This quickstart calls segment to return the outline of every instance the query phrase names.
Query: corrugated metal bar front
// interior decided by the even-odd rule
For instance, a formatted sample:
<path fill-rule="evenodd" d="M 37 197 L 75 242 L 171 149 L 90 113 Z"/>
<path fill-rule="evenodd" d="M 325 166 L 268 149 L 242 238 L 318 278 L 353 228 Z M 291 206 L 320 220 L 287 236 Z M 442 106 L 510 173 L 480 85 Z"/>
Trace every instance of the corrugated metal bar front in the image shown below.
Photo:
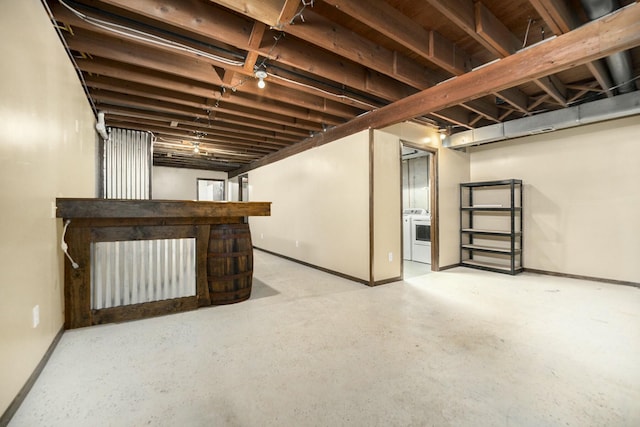
<path fill-rule="evenodd" d="M 195 251 L 196 246 L 194 238 L 179 239 L 139 240 L 134 241 L 98 242 L 91 244 L 91 268 L 92 272 L 91 287 L 92 310 L 196 295 Z"/>
<path fill-rule="evenodd" d="M 118 128 L 109 128 L 109 139 L 104 141 L 103 173 L 104 178 L 103 193 L 104 198 L 119 199 L 150 199 L 151 158 L 152 140 L 151 133 Z"/>

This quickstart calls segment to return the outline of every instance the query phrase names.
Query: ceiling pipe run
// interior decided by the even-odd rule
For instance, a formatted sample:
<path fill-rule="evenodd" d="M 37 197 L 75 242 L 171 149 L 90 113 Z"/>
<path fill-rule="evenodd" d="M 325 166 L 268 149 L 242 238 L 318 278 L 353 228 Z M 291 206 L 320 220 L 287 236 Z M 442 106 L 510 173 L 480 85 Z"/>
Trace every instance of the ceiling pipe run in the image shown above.
<path fill-rule="evenodd" d="M 633 80 L 631 60 L 630 52 L 626 51 L 622 51 L 605 58 L 613 80 L 620 94 L 631 92 L 635 90 L 635 84 Z M 590 20 L 595 20 L 616 10 L 620 7 L 618 0 L 580 0 Z"/>

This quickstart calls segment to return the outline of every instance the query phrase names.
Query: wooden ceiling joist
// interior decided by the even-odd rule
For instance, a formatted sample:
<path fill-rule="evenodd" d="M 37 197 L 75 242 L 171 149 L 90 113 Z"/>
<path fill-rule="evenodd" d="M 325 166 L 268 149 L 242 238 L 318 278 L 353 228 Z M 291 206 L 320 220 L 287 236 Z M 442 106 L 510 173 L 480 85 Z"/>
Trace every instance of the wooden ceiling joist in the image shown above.
<path fill-rule="evenodd" d="M 268 156 L 234 172 L 240 174 L 259 166 L 287 157 L 292 154 L 371 128 L 380 128 L 449 107 L 521 84 L 534 79 L 539 79 L 575 66 L 599 59 L 618 51 L 640 46 L 640 1 L 594 22 L 592 22 L 563 35 L 519 52 L 501 60 L 442 83 L 426 90 L 354 119 L 343 125 L 337 126 L 306 140 Z M 514 76 L 514 70 L 519 70 L 518 76 Z"/>

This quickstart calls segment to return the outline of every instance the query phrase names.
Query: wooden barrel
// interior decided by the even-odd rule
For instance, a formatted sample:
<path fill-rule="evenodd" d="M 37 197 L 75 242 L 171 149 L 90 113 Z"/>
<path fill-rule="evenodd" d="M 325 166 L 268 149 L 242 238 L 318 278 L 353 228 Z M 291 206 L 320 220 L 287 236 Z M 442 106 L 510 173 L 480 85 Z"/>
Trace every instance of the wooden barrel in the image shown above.
<path fill-rule="evenodd" d="M 249 224 L 221 224 L 211 225 L 208 249 L 207 264 L 207 275 L 211 304 L 216 305 L 229 304 L 243 301 L 248 299 L 251 293 L 253 269 L 253 254 Z"/>

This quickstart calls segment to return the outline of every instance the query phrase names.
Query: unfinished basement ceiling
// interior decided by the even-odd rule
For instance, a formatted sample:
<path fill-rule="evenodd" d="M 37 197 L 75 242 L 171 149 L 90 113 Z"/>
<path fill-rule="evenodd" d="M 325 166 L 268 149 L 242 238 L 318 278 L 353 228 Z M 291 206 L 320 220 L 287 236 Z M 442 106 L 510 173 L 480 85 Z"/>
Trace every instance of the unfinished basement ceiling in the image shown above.
<path fill-rule="evenodd" d="M 621 50 L 627 62 L 621 75 L 619 62 L 583 57 L 576 46 L 574 65 L 524 79 L 538 65 L 521 61 L 500 76 L 500 84 L 478 80 L 475 85 L 462 78 L 485 64 L 493 64 L 544 42 L 580 28 L 592 19 L 589 0 L 452 0 L 313 0 L 78 0 L 47 0 L 47 5 L 81 76 L 95 110 L 104 112 L 107 126 L 151 131 L 155 137 L 154 160 L 155 165 L 239 172 L 312 145 L 334 129 L 357 130 L 351 123 L 415 94 L 446 87 L 458 95 L 454 105 L 432 103 L 408 118 L 455 133 L 561 109 L 635 90 L 640 70 L 640 48 L 634 40 Z M 638 3 L 630 0 L 611 3 L 610 9 L 640 9 Z M 402 114 L 388 115 L 378 122 L 374 113 L 368 125 L 385 124 L 391 119 L 407 120 Z M 266 71 L 265 88 L 258 88 L 257 69 Z M 631 76 L 631 82 L 620 82 L 618 75 Z"/>

